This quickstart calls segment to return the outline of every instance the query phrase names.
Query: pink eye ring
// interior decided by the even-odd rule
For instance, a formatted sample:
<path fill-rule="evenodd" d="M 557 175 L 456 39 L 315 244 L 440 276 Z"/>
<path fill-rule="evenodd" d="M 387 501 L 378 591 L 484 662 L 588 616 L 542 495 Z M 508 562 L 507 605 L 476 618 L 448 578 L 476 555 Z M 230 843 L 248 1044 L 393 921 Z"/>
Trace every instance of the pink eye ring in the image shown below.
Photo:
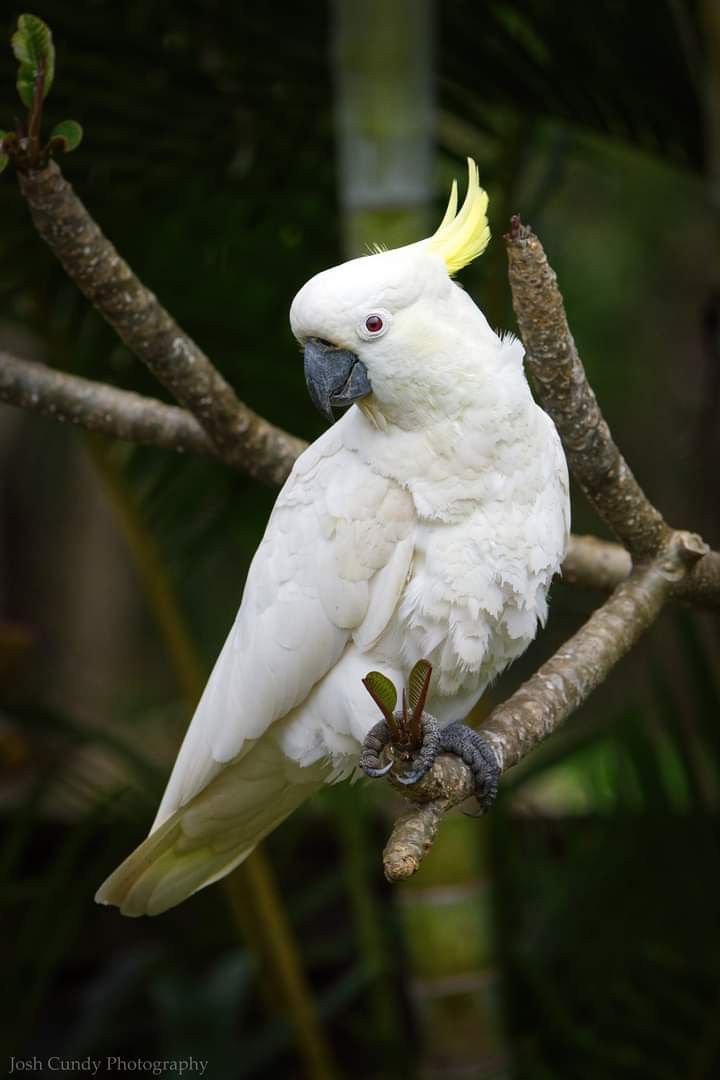
<path fill-rule="evenodd" d="M 372 334 L 378 334 L 384 327 L 383 319 L 378 314 L 373 314 L 368 316 L 365 322 L 365 327 L 368 332 Z"/>

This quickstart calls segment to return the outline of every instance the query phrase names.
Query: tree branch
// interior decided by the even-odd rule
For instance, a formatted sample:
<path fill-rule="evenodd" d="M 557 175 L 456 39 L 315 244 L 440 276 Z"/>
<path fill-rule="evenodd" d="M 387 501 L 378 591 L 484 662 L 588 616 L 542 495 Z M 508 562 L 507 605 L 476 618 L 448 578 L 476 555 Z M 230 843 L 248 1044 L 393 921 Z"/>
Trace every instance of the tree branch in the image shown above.
<path fill-rule="evenodd" d="M 275 487 L 282 484 L 306 443 L 273 425 L 243 404 L 215 367 L 132 272 L 100 230 L 52 160 L 40 170 L 18 168 L 19 184 L 38 230 L 72 278 L 129 347 L 196 418 L 211 441 L 209 446 L 183 412 L 169 413 L 170 407 L 105 387 L 97 401 L 103 400 L 102 416 L 91 415 L 89 382 L 68 375 L 65 385 L 45 383 L 49 396 L 46 402 L 22 391 L 19 372 L 7 372 L 3 399 L 21 407 L 67 419 L 95 431 L 157 445 L 213 452 L 229 465 Z M 652 552 L 669 533 L 669 527 L 647 500 L 615 446 L 588 383 L 569 330 L 555 276 L 534 233 L 516 221 L 507 240 L 513 298 L 527 352 L 528 368 L 534 377 L 542 404 L 554 419 L 564 441 L 570 464 L 596 508 L 637 557 Z M 572 538 L 563 571 L 568 581 L 606 590 L 628 575 L 630 565 L 621 550 L 591 538 Z M 720 607 L 720 555 L 711 554 L 687 578 L 683 598 L 706 607 Z"/>
<path fill-rule="evenodd" d="M 555 273 L 549 265 L 541 244 L 531 229 L 514 217 L 510 233 L 505 236 L 513 303 L 526 353 L 526 364 L 541 404 L 554 421 L 562 439 L 571 470 L 591 503 L 633 556 L 641 558 L 656 553 L 668 537 L 670 530 L 662 516 L 650 503 L 615 444 L 587 378 L 568 324 Z"/>
<path fill-rule="evenodd" d="M 511 767 L 569 716 L 589 695 L 654 620 L 668 599 L 683 599 L 706 606 L 720 607 L 720 553 L 711 553 L 698 537 L 671 529 L 644 494 L 618 450 L 587 380 L 568 326 L 556 278 L 535 235 L 515 219 L 507 242 L 513 300 L 538 398 L 560 431 L 570 466 L 592 504 L 629 550 L 589 537 L 572 537 L 563 569 L 568 581 L 614 591 L 609 599 L 555 655 L 504 704 L 496 708 L 482 731 L 495 751 L 501 770 Z M 122 338 L 196 418 L 179 409 L 123 391 L 59 373 L 0 354 L 0 399 L 119 437 L 217 455 L 229 464 L 273 485 L 282 483 L 305 444 L 263 420 L 239 401 L 230 386 L 124 263 L 51 162 L 45 169 L 19 173 L 21 187 L 39 231 L 74 280 Z M 473 793 L 473 775 L 460 759 L 442 754 L 423 781 L 402 793 L 420 805 L 398 819 L 385 852 L 385 871 L 391 881 L 414 874 L 432 842 L 443 814 Z"/>
<path fill-rule="evenodd" d="M 242 402 L 206 356 L 143 285 L 109 242 L 63 177 L 56 163 L 51 161 L 42 170 L 18 171 L 20 190 L 27 201 L 36 228 L 70 276 L 127 345 L 184 407 L 195 416 L 224 460 L 235 465 L 261 481 L 277 486 L 284 479 L 304 444 L 256 414 Z"/>
<path fill-rule="evenodd" d="M 42 364 L 16 358 L 0 350 L 0 401 L 96 432 L 133 442 L 176 450 L 220 456 L 206 433 L 190 413 L 178 407 L 94 381 L 56 371 Z"/>
<path fill-rule="evenodd" d="M 683 532 L 672 533 L 666 546 L 656 559 L 636 568 L 628 579 L 618 585 L 610 597 L 564 645 L 507 701 L 496 708 L 483 726 L 483 733 L 492 745 L 503 771 L 515 764 L 573 713 L 605 679 L 610 671 L 656 619 L 690 566 L 700 558 L 705 548 L 697 536 Z"/>
<path fill-rule="evenodd" d="M 506 701 L 495 708 L 480 730 L 494 750 L 501 772 L 513 766 L 563 723 L 589 696 L 655 620 L 689 566 L 701 556 L 697 537 L 682 532 L 674 533 L 661 556 L 639 568 L 617 586 L 612 595 L 556 653 Z M 427 776 L 411 788 L 397 786 L 405 797 L 420 804 L 396 820 L 383 856 L 385 874 L 389 881 L 403 880 L 415 873 L 433 842 L 444 813 L 474 795 L 475 780 L 470 769 L 458 756 L 440 755 Z"/>
<path fill-rule="evenodd" d="M 569 717 L 587 698 L 654 621 L 668 600 L 683 599 L 710 607 L 720 607 L 720 553 L 712 552 L 697 535 L 671 529 L 639 486 L 615 444 L 587 379 L 568 325 L 558 284 L 539 241 L 516 217 L 506 238 L 513 302 L 526 352 L 526 363 L 540 402 L 557 425 L 571 469 L 596 510 L 628 550 L 587 537 L 572 538 L 563 570 L 569 581 L 614 589 L 612 595 L 564 645 L 507 701 L 494 709 L 481 731 L 493 750 L 501 772 L 513 766 Z M 458 758 L 442 754 L 421 781 L 401 793 L 417 805 L 397 820 L 384 853 L 384 869 L 389 881 L 403 880 L 415 873 L 434 839 L 443 814 L 474 794 L 475 782 L 471 769 Z"/>
<path fill-rule="evenodd" d="M 0 349 L 0 401 L 13 406 L 98 433 L 132 442 L 178 451 L 212 455 L 240 472 L 247 472 L 247 459 L 230 454 L 228 459 L 212 443 L 203 429 L 189 412 L 148 397 L 59 371 L 38 363 L 18 358 Z M 591 536 L 571 535 L 561 577 L 569 584 L 609 591 L 628 576 L 632 567 L 631 557 L 621 545 Z M 685 599 L 696 607 L 713 609 L 720 605 L 720 556 L 714 553 L 701 560 L 684 582 Z M 279 468 L 274 482 L 282 483 L 286 476 Z M 300 452 L 307 443 L 295 438 Z"/>
<path fill-rule="evenodd" d="M 634 560 L 643 560 L 656 554 L 667 542 L 672 530 L 644 493 L 615 444 L 587 378 L 568 324 L 556 277 L 536 235 L 515 216 L 505 238 L 513 303 L 526 353 L 526 364 L 541 404 L 554 421 L 562 439 L 570 468 L 593 506 L 626 547 Z M 715 608 L 720 607 L 720 554 L 708 551 L 687 576 L 676 598 Z"/>

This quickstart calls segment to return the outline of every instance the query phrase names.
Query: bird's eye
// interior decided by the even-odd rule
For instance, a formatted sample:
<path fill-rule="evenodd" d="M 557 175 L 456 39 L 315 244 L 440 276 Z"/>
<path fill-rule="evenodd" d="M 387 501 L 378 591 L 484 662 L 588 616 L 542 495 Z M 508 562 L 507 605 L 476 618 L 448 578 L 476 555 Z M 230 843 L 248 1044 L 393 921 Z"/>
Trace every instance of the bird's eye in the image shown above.
<path fill-rule="evenodd" d="M 357 333 L 360 339 L 364 341 L 368 341 L 383 337 L 388 331 L 392 325 L 393 317 L 391 313 L 383 308 L 379 307 L 366 316 L 357 325 Z"/>

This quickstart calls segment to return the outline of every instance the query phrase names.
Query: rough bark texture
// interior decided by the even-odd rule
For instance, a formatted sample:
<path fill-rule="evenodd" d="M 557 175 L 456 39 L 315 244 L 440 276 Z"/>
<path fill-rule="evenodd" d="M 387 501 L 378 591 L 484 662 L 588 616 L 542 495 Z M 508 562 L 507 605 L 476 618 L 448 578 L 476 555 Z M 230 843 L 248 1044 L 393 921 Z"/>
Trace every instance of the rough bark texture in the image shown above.
<path fill-rule="evenodd" d="M 207 434 L 191 414 L 184 409 L 90 380 L 57 371 L 39 363 L 18 359 L 0 350 L 0 401 L 99 433 L 137 443 L 202 454 L 217 455 L 217 451 Z"/>
<path fill-rule="evenodd" d="M 196 417 L 226 462 L 238 465 L 259 480 L 275 485 L 280 484 L 305 444 L 260 417 L 238 399 L 233 390 L 195 343 L 188 337 L 150 291 L 143 286 L 98 227 L 62 175 L 54 161 L 39 171 L 18 172 L 20 189 L 27 202 L 38 232 L 62 263 L 71 278 L 116 331 L 125 344 L 140 358 L 178 401 Z"/>
<path fill-rule="evenodd" d="M 395 882 L 407 879 L 416 872 L 424 856 L 432 845 L 444 814 L 453 806 L 471 796 L 474 791 L 474 780 L 470 769 L 458 756 L 443 754 L 437 757 L 432 768 L 420 782 L 411 788 L 401 787 L 389 773 L 389 782 L 407 799 L 418 804 L 395 820 L 393 830 L 383 853 L 383 863 L 385 875 L 388 881 Z"/>
<path fill-rule="evenodd" d="M 693 559 L 697 558 L 696 538 L 680 533 L 674 535 L 662 556 L 636 569 L 628 579 L 620 583 L 607 601 L 590 618 L 546 663 L 506 701 L 494 709 L 480 731 L 492 747 L 502 772 L 514 765 L 563 723 L 580 706 L 655 620 Z M 401 789 L 405 797 L 420 804 L 396 820 L 383 856 L 385 874 L 389 881 L 401 881 L 415 873 L 433 842 L 443 815 L 452 807 L 474 796 L 475 782 L 471 769 L 458 758 L 445 755 L 438 757 L 430 772 L 415 787 Z"/>
<path fill-rule="evenodd" d="M 720 552 L 710 551 L 697 562 L 679 585 L 676 591 L 676 598 L 703 608 L 716 610 L 720 609 Z"/>
<path fill-rule="evenodd" d="M 593 506 L 635 558 L 655 554 L 669 534 L 669 527 L 647 498 L 615 444 L 587 379 L 566 319 L 562 297 L 540 242 L 531 230 L 514 219 L 512 228 L 506 239 L 513 303 L 526 353 L 526 363 L 541 404 L 552 417 L 562 438 L 570 468 Z"/>
<path fill-rule="evenodd" d="M 483 726 L 482 732 L 491 744 L 503 771 L 515 764 L 573 713 L 605 679 L 611 670 L 655 620 L 687 567 L 688 557 L 683 543 L 672 543 L 665 555 L 634 570 L 630 577 L 618 585 L 610 597 L 564 645 L 508 700 L 496 708 Z"/>
<path fill-rule="evenodd" d="M 550 266 L 541 244 L 531 229 L 514 218 L 506 242 L 513 303 L 526 353 L 526 365 L 541 404 L 552 418 L 561 436 L 570 468 L 594 507 L 636 561 L 653 556 L 667 543 L 672 531 L 658 510 L 651 504 L 617 448 L 588 381 L 568 324 L 555 273 Z M 720 554 L 708 552 L 685 578 L 674 597 L 714 609 L 720 608 Z"/>

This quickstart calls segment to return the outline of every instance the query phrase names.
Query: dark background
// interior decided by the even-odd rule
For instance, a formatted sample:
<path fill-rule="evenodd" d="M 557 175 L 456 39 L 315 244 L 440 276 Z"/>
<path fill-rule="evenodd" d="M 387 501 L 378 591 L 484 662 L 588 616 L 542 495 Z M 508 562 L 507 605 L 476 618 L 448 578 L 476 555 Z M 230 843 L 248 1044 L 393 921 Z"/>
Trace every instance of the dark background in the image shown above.
<path fill-rule="evenodd" d="M 129 921 L 93 905 L 94 889 L 146 831 L 191 708 L 194 686 L 216 657 L 275 494 L 212 462 L 103 442 L 4 407 L 0 413 L 0 788 L 5 1042 L 8 1055 L 207 1057 L 211 1078 L 302 1076 L 293 1030 L 261 954 L 237 929 L 223 891 L 212 888 L 156 920 Z M 719 547 L 717 475 L 720 440 L 720 274 L 718 266 L 720 167 L 720 19 L 714 2 L 447 2 L 436 16 L 437 216 L 442 216 L 448 179 L 472 153 L 491 196 L 492 248 L 461 279 L 496 326 L 513 328 L 500 236 L 514 210 L 533 223 L 557 272 L 580 352 L 613 432 L 646 491 L 672 523 L 695 529 Z M 493 958 L 504 1019 L 506 1053 L 518 1078 L 710 1078 L 720 1070 L 720 893 L 717 810 L 720 763 L 718 633 L 711 616 L 682 611 L 664 618 L 571 723 L 510 775 L 488 825 L 477 825 L 493 899 Z M 330 10 L 321 2 L 44 3 L 33 8 L 53 29 L 59 63 L 47 116 L 81 121 L 86 141 L 62 166 L 90 210 L 128 261 L 258 413 L 310 440 L 324 428 L 306 398 L 300 358 L 287 326 L 288 303 L 309 275 L 342 259 L 335 154 Z M 268 850 L 340 1076 L 419 1076 L 428 1053 L 413 989 L 412 932 L 379 869 L 386 824 L 378 792 L 361 788 L 324 791 L 267 841 Z M 164 394 L 87 304 L 35 235 L 10 169 L 0 179 L 0 346 L 64 369 L 160 397 Z M 548 630 L 491 694 L 499 700 L 577 627 L 600 598 L 557 584 Z M 0 126 L 9 128 L 19 107 L 8 45 L 0 47 Z M 574 531 L 603 531 L 578 495 L 574 502 Z M 7 44 L 19 12 L 4 2 L 0 29 Z M 367 957 L 368 922 L 384 964 Z"/>

